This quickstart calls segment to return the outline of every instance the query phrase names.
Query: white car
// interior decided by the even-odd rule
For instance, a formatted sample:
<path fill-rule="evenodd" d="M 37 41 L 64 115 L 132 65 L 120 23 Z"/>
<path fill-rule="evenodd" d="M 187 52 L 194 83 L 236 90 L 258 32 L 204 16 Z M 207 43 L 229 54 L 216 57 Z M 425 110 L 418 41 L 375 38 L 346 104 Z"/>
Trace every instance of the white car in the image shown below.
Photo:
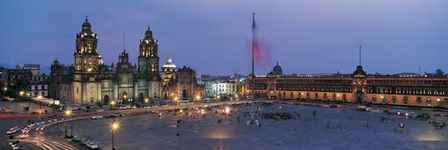
<path fill-rule="evenodd" d="M 249 125 L 254 125 L 259 126 L 260 124 L 258 120 L 249 120 L 249 122 L 248 120 L 246 124 Z"/>
<path fill-rule="evenodd" d="M 90 118 L 94 120 L 99 119 L 103 119 L 103 116 L 93 116 Z"/>
<path fill-rule="evenodd" d="M 93 150 L 94 149 L 98 149 L 98 145 L 91 141 L 90 141 L 86 143 L 86 145 L 88 148 Z"/>
<path fill-rule="evenodd" d="M 11 148 L 14 150 L 18 150 L 19 148 L 19 146 L 17 145 L 11 145 Z"/>

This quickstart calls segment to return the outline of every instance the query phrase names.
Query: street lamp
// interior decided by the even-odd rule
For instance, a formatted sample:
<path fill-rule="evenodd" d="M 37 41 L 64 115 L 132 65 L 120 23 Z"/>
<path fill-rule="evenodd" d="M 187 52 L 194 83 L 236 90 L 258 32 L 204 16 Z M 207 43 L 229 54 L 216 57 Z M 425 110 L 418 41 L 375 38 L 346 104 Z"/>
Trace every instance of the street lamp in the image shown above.
<path fill-rule="evenodd" d="M 72 112 L 70 109 L 68 109 L 64 111 L 64 114 L 66 118 L 67 119 L 71 116 Z M 68 134 L 67 124 L 67 120 L 65 122 L 65 137 L 70 137 Z M 73 135 L 73 125 L 74 124 L 70 123 L 71 129 L 71 134 L 69 135 Z"/>
<path fill-rule="evenodd" d="M 114 141 L 114 134 L 120 127 L 120 123 L 118 121 L 114 120 L 111 125 L 112 140 L 112 150 L 115 150 Z"/>
<path fill-rule="evenodd" d="M 226 106 L 225 110 L 224 110 L 227 115 L 229 115 L 230 111 L 230 107 Z"/>

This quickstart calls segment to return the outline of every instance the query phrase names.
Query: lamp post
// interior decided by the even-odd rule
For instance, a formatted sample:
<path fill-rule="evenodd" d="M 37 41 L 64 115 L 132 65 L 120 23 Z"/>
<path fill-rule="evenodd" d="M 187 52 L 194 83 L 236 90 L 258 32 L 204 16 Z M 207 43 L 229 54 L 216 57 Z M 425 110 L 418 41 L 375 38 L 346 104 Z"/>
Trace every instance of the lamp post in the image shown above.
<path fill-rule="evenodd" d="M 71 115 L 72 111 L 69 109 L 68 109 L 64 112 L 66 119 L 68 119 Z M 70 137 L 68 134 L 67 124 L 67 120 L 65 122 L 65 137 Z M 74 124 L 70 123 L 71 127 L 71 136 L 73 133 L 73 125 Z"/>
<path fill-rule="evenodd" d="M 111 101 L 110 103 L 110 107 L 108 107 L 112 110 L 114 106 L 116 103 L 115 101 Z"/>
<path fill-rule="evenodd" d="M 118 121 L 114 120 L 111 125 L 112 140 L 112 150 L 115 150 L 114 141 L 114 133 L 119 129 L 120 125 L 120 123 Z"/>

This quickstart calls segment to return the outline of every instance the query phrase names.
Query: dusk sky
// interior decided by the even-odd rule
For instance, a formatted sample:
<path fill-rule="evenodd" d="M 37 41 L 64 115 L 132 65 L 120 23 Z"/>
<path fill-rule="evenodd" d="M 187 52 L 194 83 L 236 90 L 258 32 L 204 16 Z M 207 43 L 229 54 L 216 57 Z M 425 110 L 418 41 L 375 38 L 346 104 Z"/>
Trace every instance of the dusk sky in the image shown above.
<path fill-rule="evenodd" d="M 134 0 L 130 1 L 108 0 L 47 1 L 1 0 L 0 5 L 0 52 L 0 65 L 13 66 L 17 64 L 32 63 L 40 64 L 48 68 L 55 58 L 66 64 L 72 64 L 76 33 L 80 32 L 84 17 L 88 16 L 94 32 L 99 36 L 99 50 L 106 64 L 116 63 L 123 46 L 122 41 L 123 30 L 126 34 L 125 46 L 130 55 L 131 62 L 135 64 L 138 53 L 138 42 L 143 36 L 148 23 L 159 41 L 160 64 L 164 64 L 168 57 L 172 57 L 177 66 L 189 65 L 202 74 L 232 74 L 236 72 L 246 74 L 250 72 L 251 13 L 255 11 L 258 28 L 258 36 L 266 44 L 271 57 L 270 61 L 256 67 L 256 74 L 267 73 L 278 60 L 285 73 L 352 73 L 358 62 L 358 46 L 363 44 L 363 67 L 369 73 L 379 72 L 384 73 L 417 72 L 420 65 L 422 72 L 434 72 L 438 67 L 448 72 L 448 0 L 284 0 L 280 1 L 250 0 L 227 0 L 223 1 L 209 0 L 186 0 L 178 1 L 156 0 Z"/>

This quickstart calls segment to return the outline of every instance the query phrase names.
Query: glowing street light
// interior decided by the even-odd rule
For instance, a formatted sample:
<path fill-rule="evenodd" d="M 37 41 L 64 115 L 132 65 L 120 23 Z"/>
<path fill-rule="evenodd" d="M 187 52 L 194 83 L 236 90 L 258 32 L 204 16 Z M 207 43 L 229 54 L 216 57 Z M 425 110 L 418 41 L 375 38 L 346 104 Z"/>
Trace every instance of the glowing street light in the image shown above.
<path fill-rule="evenodd" d="M 196 98 L 198 101 L 201 100 L 201 96 L 200 95 L 196 95 Z"/>
<path fill-rule="evenodd" d="M 73 112 L 69 109 L 64 112 L 65 116 L 70 117 L 72 113 Z"/>
<path fill-rule="evenodd" d="M 114 141 L 114 133 L 117 132 L 120 127 L 120 123 L 117 121 L 113 121 L 110 127 L 111 127 L 112 135 L 112 149 L 115 150 Z"/>
<path fill-rule="evenodd" d="M 112 106 L 116 104 L 116 102 L 115 101 L 111 101 L 110 104 L 111 106 L 112 104 Z"/>
<path fill-rule="evenodd" d="M 205 114 L 205 110 L 203 109 L 201 109 L 201 115 L 204 115 Z"/>
<path fill-rule="evenodd" d="M 26 93 L 24 91 L 20 91 L 19 94 L 21 96 L 22 96 Z"/>
<path fill-rule="evenodd" d="M 6 87 L 4 87 L 3 90 L 6 91 L 9 89 Z"/>
<path fill-rule="evenodd" d="M 146 97 L 144 100 L 145 103 L 148 103 L 149 101 L 148 97 L 147 99 Z"/>
<path fill-rule="evenodd" d="M 226 106 L 225 110 L 223 111 L 228 115 L 229 114 L 231 110 L 230 111 L 230 107 Z"/>
<path fill-rule="evenodd" d="M 64 111 L 64 114 L 67 120 L 72 114 L 72 113 L 71 109 L 68 109 Z M 68 132 L 67 125 L 67 121 L 65 121 L 65 137 L 69 137 Z M 71 129 L 71 136 L 73 133 L 73 125 L 74 124 L 70 123 Z"/>

